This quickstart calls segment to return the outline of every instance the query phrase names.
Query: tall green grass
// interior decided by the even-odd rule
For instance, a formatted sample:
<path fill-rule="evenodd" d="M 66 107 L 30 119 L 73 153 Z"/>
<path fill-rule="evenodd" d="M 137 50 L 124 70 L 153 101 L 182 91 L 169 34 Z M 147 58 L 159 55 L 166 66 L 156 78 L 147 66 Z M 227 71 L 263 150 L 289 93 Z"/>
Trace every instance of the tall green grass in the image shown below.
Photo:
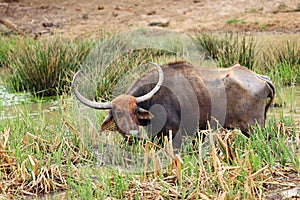
<path fill-rule="evenodd" d="M 9 37 L 2 37 L 1 35 L 0 40 L 0 67 L 8 67 L 9 65 L 9 59 L 8 59 L 10 54 L 12 53 L 12 49 L 16 47 L 18 38 L 13 36 L 8 38 Z"/>
<path fill-rule="evenodd" d="M 262 57 L 260 61 L 262 70 L 263 72 L 268 73 L 271 78 L 279 85 L 291 85 L 295 83 L 300 83 L 300 46 L 297 40 L 286 40 L 279 44 L 274 46 L 268 46 L 268 51 L 262 52 Z"/>
<path fill-rule="evenodd" d="M 76 41 L 58 38 L 51 38 L 35 40 L 28 38 L 19 38 L 7 54 L 7 64 L 11 71 L 11 76 L 5 80 L 8 86 L 15 91 L 26 91 L 31 92 L 38 96 L 53 96 L 61 94 L 69 89 L 70 81 L 72 79 L 73 73 L 79 69 L 80 65 L 87 55 L 91 47 L 90 43 L 86 41 Z"/>
<path fill-rule="evenodd" d="M 256 54 L 256 41 L 252 37 L 248 37 L 230 34 L 226 34 L 225 36 L 205 34 L 197 34 L 195 38 L 203 48 L 207 50 L 211 58 L 214 59 L 219 67 L 229 67 L 237 63 L 238 63 L 250 69 L 254 69 L 256 66 L 256 62 L 257 62 L 255 58 Z"/>

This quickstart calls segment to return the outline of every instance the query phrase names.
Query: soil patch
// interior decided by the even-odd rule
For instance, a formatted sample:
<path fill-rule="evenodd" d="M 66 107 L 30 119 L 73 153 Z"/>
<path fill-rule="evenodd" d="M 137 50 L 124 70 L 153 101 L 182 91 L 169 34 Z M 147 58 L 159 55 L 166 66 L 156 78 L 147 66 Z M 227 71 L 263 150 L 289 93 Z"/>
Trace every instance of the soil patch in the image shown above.
<path fill-rule="evenodd" d="M 77 0 L 65 0 L 61 1 L 55 0 L 2 0 L 0 3 L 0 18 L 7 20 L 16 26 L 20 30 L 24 31 L 28 34 L 32 34 L 36 36 L 44 34 L 61 33 L 67 36 L 90 36 L 101 31 L 124 30 L 138 27 L 159 26 L 182 32 L 208 31 L 211 32 L 253 32 L 300 33 L 300 3 L 293 0 L 282 1 L 272 0 L 263 1 L 263 0 L 244 1 L 236 0 L 229 1 L 209 0 L 190 0 L 186 1 L 174 0 L 125 0 L 121 1 L 111 0 L 104 0 L 100 1 L 94 0 L 89 1 Z M 0 31 L 5 32 L 9 31 L 8 27 L 0 23 Z"/>

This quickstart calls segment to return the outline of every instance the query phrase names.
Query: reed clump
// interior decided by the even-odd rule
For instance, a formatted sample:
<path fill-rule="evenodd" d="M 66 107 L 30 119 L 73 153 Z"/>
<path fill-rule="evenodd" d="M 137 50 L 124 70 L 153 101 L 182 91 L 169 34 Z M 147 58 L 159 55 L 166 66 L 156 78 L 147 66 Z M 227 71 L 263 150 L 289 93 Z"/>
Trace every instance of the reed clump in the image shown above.
<path fill-rule="evenodd" d="M 16 42 L 16 44 L 11 47 L 7 55 L 7 64 L 12 74 L 5 80 L 10 89 L 17 91 L 27 91 L 39 96 L 54 96 L 59 95 L 69 90 L 70 80 L 72 80 L 73 73 L 78 70 L 81 64 L 90 50 L 90 43 L 83 41 L 75 41 L 58 38 L 43 38 L 36 40 L 29 38 L 19 38 Z"/>
<path fill-rule="evenodd" d="M 256 42 L 254 38 L 241 35 L 227 34 L 224 36 L 207 34 L 197 34 L 195 38 L 203 48 L 207 50 L 210 57 L 216 61 L 218 67 L 229 67 L 237 63 L 246 67 L 250 69 L 254 69 L 256 65 Z"/>

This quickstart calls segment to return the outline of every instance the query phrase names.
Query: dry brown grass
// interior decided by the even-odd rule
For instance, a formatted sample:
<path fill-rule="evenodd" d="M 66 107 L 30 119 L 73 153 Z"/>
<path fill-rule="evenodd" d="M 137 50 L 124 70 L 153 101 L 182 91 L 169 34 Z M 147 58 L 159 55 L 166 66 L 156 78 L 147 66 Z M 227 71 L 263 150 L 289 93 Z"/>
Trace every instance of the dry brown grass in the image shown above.
<path fill-rule="evenodd" d="M 46 194 L 55 191 L 59 191 L 67 189 L 68 187 L 66 180 L 68 174 L 66 170 L 67 161 L 67 157 L 72 161 L 71 165 L 76 169 L 75 165 L 79 159 L 83 159 L 87 154 L 77 152 L 77 148 L 75 147 L 65 138 L 56 144 L 36 136 L 30 133 L 26 133 L 26 134 L 22 141 L 20 148 L 21 155 L 23 151 L 30 150 L 32 153 L 21 159 L 16 157 L 10 147 L 9 140 L 10 142 L 11 132 L 9 128 L 6 128 L 0 136 L 0 171 L 1 177 L 0 188 L 1 194 L 7 198 L 22 197 L 29 195 L 34 196 L 42 194 Z M 47 161 L 47 156 L 51 151 L 55 151 L 60 146 L 70 150 L 71 154 L 62 155 L 61 159 L 61 163 L 54 164 Z M 39 151 L 43 151 L 42 155 L 44 158 L 41 163 L 37 157 L 40 156 L 36 153 Z"/>

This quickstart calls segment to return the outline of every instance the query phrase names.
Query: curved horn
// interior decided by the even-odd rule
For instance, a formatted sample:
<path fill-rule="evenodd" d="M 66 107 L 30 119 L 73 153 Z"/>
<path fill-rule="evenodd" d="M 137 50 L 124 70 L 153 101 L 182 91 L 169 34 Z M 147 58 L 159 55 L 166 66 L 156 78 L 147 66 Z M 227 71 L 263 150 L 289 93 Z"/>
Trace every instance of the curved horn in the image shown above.
<path fill-rule="evenodd" d="M 150 64 L 155 65 L 158 71 L 159 75 L 159 79 L 155 87 L 148 93 L 142 96 L 136 98 L 136 102 L 139 103 L 143 102 L 152 98 L 155 93 L 158 92 L 161 87 L 164 80 L 164 76 L 162 68 L 158 64 L 151 62 L 149 62 Z"/>
<path fill-rule="evenodd" d="M 112 103 L 110 102 L 105 103 L 95 102 L 88 99 L 79 93 L 77 89 L 76 82 L 77 77 L 81 72 L 81 70 L 79 70 L 74 76 L 72 82 L 72 89 L 74 93 L 74 94 L 79 101 L 85 105 L 92 108 L 97 109 L 108 109 L 112 108 Z"/>

